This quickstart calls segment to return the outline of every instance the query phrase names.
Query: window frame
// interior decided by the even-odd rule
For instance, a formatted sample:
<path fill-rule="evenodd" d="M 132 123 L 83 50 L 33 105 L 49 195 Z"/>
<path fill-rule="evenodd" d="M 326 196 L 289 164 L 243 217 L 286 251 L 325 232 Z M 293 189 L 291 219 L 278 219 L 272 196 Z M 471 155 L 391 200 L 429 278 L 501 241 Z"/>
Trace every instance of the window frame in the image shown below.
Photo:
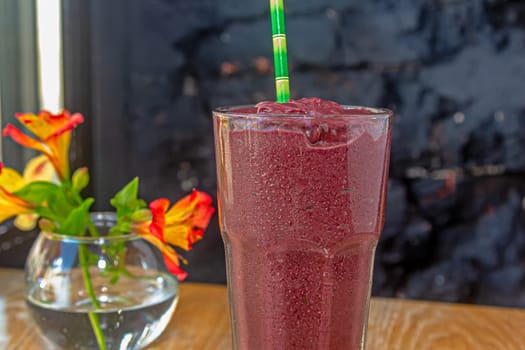
<path fill-rule="evenodd" d="M 91 186 L 87 192 L 99 200 L 94 204 L 96 210 L 109 210 L 109 200 L 123 185 L 131 180 L 127 175 L 127 168 L 129 164 L 128 143 L 126 121 L 125 89 L 127 84 L 126 69 L 130 17 L 134 15 L 138 7 L 135 0 L 90 1 L 80 0 L 62 0 L 64 79 L 64 105 L 67 109 L 85 114 L 85 123 L 75 130 L 76 145 L 72 145 L 73 159 L 73 167 L 88 166 L 92 177 Z M 106 146 L 111 144 L 111 150 Z"/>

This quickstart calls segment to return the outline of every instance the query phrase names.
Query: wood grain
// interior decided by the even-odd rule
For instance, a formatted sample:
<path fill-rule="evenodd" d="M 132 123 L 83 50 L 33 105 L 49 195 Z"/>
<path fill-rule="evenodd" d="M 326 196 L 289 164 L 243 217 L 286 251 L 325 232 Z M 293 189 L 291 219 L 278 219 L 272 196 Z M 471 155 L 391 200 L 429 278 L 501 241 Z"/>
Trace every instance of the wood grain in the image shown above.
<path fill-rule="evenodd" d="M 178 308 L 168 329 L 158 341 L 150 347 L 153 350 L 162 350 L 166 349 L 175 350 L 212 350 L 231 349 L 231 343 L 228 308 L 226 287 L 220 286 L 185 283 L 181 286 L 180 301 Z"/>
<path fill-rule="evenodd" d="M 429 349 L 474 350 L 480 349 L 509 350 L 518 350 L 525 349 L 525 311 L 509 309 L 437 303 L 380 299 L 376 299 L 372 301 L 369 326 L 368 350 L 425 350 Z"/>
<path fill-rule="evenodd" d="M 368 335 L 367 350 L 520 350 L 525 349 L 525 311 L 509 309 L 387 299 L 372 299 Z M 227 292 L 224 286 L 186 283 L 181 286 L 180 303 L 166 332 L 148 350 L 231 350 L 231 342 L 228 315 Z M 0 269 L 0 350 L 47 350 L 51 349 L 38 334 L 28 314 L 23 298 L 23 274 L 21 270 Z"/>

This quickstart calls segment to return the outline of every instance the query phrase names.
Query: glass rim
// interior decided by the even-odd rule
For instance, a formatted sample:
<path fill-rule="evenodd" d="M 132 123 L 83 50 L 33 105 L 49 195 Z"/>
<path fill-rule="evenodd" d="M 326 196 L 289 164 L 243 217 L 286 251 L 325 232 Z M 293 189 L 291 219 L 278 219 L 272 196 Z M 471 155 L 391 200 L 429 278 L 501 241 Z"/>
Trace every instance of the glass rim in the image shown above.
<path fill-rule="evenodd" d="M 127 241 L 137 240 L 142 236 L 132 233 L 110 236 L 101 236 L 97 237 L 91 236 L 78 236 L 62 234 L 43 230 L 39 233 L 43 235 L 49 240 L 58 241 L 69 243 L 100 245 L 110 242 Z M 98 221 L 99 223 L 104 222 L 116 222 L 116 213 L 107 211 L 109 212 L 93 212 L 89 214 L 96 227 Z"/>
<path fill-rule="evenodd" d="M 59 241 L 69 243 L 87 244 L 100 245 L 110 242 L 125 241 L 131 241 L 136 240 L 141 238 L 141 236 L 133 233 L 126 234 L 122 235 L 108 236 L 102 236 L 98 237 L 90 236 L 73 236 L 57 233 L 45 231 L 41 231 L 40 234 L 44 235 L 47 239 L 55 241 Z"/>
<path fill-rule="evenodd" d="M 346 110 L 367 110 L 367 114 L 362 113 L 362 114 L 357 113 L 353 114 L 332 114 L 312 115 L 296 113 L 284 114 L 286 113 L 267 113 L 261 114 L 245 112 L 234 112 L 240 109 L 255 108 L 255 105 L 241 105 L 217 107 L 213 109 L 213 115 L 222 117 L 231 118 L 260 119 L 282 118 L 297 119 L 335 118 L 350 119 L 384 120 L 391 120 L 394 114 L 391 110 L 384 108 L 379 108 L 354 105 L 342 105 L 341 106 Z"/>

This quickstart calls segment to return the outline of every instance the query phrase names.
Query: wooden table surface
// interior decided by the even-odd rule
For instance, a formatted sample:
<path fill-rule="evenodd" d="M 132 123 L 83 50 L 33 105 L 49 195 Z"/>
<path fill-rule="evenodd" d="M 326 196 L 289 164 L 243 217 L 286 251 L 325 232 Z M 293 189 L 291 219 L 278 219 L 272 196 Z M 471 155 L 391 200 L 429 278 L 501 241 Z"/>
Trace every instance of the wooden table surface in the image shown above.
<path fill-rule="evenodd" d="M 458 349 L 474 350 L 525 349 L 525 310 L 508 309 L 386 299 L 372 299 L 368 335 L 367 350 L 418 350 L 435 349 L 454 350 Z M 148 350 L 231 350 L 226 288 L 222 286 L 186 283 L 181 286 L 180 295 L 180 302 L 173 318 L 165 333 Z M 28 314 L 23 297 L 23 274 L 21 270 L 0 269 L 0 350 L 46 350 Z"/>

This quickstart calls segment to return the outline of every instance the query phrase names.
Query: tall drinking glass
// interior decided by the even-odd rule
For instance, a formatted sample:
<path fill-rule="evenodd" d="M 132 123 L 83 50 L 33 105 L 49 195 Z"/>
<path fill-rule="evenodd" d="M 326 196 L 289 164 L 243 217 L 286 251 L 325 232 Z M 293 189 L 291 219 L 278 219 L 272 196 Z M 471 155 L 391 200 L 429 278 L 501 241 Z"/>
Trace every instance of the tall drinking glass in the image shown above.
<path fill-rule="evenodd" d="M 374 253 L 383 224 L 388 172 L 392 114 L 389 110 L 344 106 L 345 114 L 312 116 L 288 114 L 272 115 L 255 113 L 253 106 L 241 106 L 214 110 L 214 120 L 220 224 L 226 252 L 229 296 L 234 350 L 355 350 L 364 348 Z"/>

